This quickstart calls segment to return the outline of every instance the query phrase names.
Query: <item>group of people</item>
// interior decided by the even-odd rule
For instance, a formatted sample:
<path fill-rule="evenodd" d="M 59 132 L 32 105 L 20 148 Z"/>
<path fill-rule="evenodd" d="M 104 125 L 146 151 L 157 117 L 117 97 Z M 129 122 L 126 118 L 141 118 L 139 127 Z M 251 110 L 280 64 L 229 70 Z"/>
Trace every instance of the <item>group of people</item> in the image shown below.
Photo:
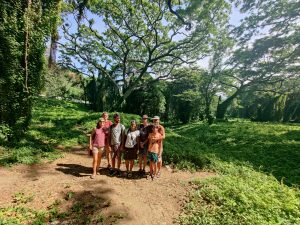
<path fill-rule="evenodd" d="M 152 118 L 152 124 L 147 120 L 149 119 L 147 115 L 142 115 L 142 124 L 137 124 L 137 121 L 132 120 L 128 129 L 122 124 L 120 114 L 116 113 L 113 117 L 113 123 L 109 120 L 109 116 L 107 112 L 104 112 L 91 133 L 89 147 L 92 151 L 93 155 L 93 173 L 90 178 L 94 179 L 99 172 L 102 155 L 106 154 L 108 164 L 109 174 L 111 176 L 122 176 L 121 168 L 122 155 L 125 160 L 126 170 L 126 175 L 129 179 L 133 176 L 132 172 L 134 164 L 134 160 L 139 159 L 139 174 L 142 176 L 147 174 L 145 170 L 148 159 L 150 163 L 150 171 L 149 175 L 152 180 L 160 177 L 162 164 L 163 142 L 165 135 L 165 129 L 160 123 L 160 119 L 157 115 Z"/>

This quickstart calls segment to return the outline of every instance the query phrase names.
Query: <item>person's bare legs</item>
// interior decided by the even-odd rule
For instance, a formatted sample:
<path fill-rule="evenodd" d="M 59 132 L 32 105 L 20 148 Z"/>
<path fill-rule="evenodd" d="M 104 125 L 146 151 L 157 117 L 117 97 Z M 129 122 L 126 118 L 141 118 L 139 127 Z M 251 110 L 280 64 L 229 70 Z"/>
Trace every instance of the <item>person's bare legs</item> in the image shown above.
<path fill-rule="evenodd" d="M 157 168 L 159 174 L 162 166 L 162 156 L 157 163 Z"/>
<path fill-rule="evenodd" d="M 101 153 L 99 152 L 95 153 L 93 153 L 93 170 L 92 179 L 95 175 L 96 177 L 97 171 L 97 170 L 99 167 L 101 159 Z"/>
<path fill-rule="evenodd" d="M 128 172 L 129 170 L 129 160 L 125 160 L 126 171 Z"/>
<path fill-rule="evenodd" d="M 113 155 L 112 160 L 112 168 L 115 169 L 115 165 L 116 157 L 117 156 Z M 115 153 L 114 152 L 114 154 L 115 154 Z"/>
<path fill-rule="evenodd" d="M 109 167 L 111 167 L 112 159 L 112 154 L 111 149 L 109 145 L 106 145 L 105 147 L 106 155 L 108 166 Z"/>
<path fill-rule="evenodd" d="M 134 160 L 130 160 L 130 171 L 131 173 L 134 165 Z"/>
<path fill-rule="evenodd" d="M 139 169 L 142 170 L 143 156 L 142 154 L 139 154 Z"/>
<path fill-rule="evenodd" d="M 98 170 L 99 170 L 101 162 L 102 156 L 102 152 L 99 152 L 98 155 L 97 166 L 96 170 L 97 168 L 96 174 Z"/>
<path fill-rule="evenodd" d="M 153 162 L 153 176 L 157 176 L 157 162 Z"/>
<path fill-rule="evenodd" d="M 117 156 L 117 162 L 118 160 L 117 165 L 118 170 L 120 170 L 121 162 L 121 156 L 120 152 Z"/>
<path fill-rule="evenodd" d="M 150 161 L 150 175 L 152 178 L 153 174 L 153 166 L 154 162 L 152 161 Z"/>
<path fill-rule="evenodd" d="M 145 168 L 147 164 L 147 155 L 143 155 L 143 169 L 145 172 Z"/>

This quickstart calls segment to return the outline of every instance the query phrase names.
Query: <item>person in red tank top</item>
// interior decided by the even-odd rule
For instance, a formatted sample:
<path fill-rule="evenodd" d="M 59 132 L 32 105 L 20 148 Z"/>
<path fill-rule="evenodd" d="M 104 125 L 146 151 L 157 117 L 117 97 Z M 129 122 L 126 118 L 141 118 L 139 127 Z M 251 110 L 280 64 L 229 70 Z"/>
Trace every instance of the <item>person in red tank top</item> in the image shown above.
<path fill-rule="evenodd" d="M 105 149 L 108 166 L 106 167 L 109 169 L 111 168 L 112 156 L 111 148 L 109 144 L 108 137 L 108 133 L 110 132 L 107 132 L 107 134 L 105 138 Z M 112 123 L 109 119 L 108 121 L 109 115 L 107 112 L 103 112 L 102 115 L 103 120 L 104 118 L 104 126 L 107 130 L 108 131 L 110 127 L 112 124 Z"/>

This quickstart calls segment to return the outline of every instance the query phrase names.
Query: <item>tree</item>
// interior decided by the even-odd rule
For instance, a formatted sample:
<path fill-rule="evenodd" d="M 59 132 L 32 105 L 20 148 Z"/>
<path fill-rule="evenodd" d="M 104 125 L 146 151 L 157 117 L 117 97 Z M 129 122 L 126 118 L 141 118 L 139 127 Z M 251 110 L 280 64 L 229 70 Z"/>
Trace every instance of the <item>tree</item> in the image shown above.
<path fill-rule="evenodd" d="M 232 95 L 218 105 L 216 117 L 220 119 L 224 118 L 227 108 L 236 97 L 249 89 L 249 87 L 260 86 L 260 87 L 278 83 L 295 76 L 299 76 L 299 61 L 300 53 L 299 48 L 300 38 L 300 27 L 299 23 L 300 15 L 300 2 L 292 0 L 265 0 L 245 0 L 240 5 L 242 11 L 248 15 L 239 26 L 233 29 L 234 40 L 237 43 L 231 56 L 227 63 L 231 68 L 223 75 L 229 77 L 231 82 L 223 82 L 223 85 L 236 89 Z M 241 1 L 235 1 L 238 3 Z"/>
<path fill-rule="evenodd" d="M 0 87 L 0 127 L 8 127 L 10 130 L 10 137 L 18 138 L 28 126 L 31 116 L 31 112 L 33 97 L 38 94 L 42 86 L 42 78 L 44 71 L 44 67 L 45 63 L 44 56 L 46 45 L 45 39 L 50 32 L 52 24 L 48 22 L 55 20 L 60 16 L 55 13 L 51 10 L 60 1 L 50 0 L 46 1 L 36 0 L 27 0 L 17 1 L 5 0 L 0 2 L 0 66 L 1 70 Z"/>
<path fill-rule="evenodd" d="M 105 0 L 107 1 L 94 1 L 87 5 L 88 10 L 106 25 L 101 29 L 97 29 L 95 25 L 95 21 L 83 15 L 84 20 L 76 20 L 78 31 L 72 34 L 70 26 L 66 23 L 63 28 L 68 43 L 60 45 L 63 47 L 63 58 L 61 63 L 88 75 L 95 74 L 99 71 L 110 80 L 120 92 L 120 97 L 114 108 L 121 107 L 132 92 L 140 88 L 146 81 L 145 77 L 150 73 L 155 78 L 153 82 L 159 80 L 168 78 L 173 69 L 184 64 L 188 64 L 206 56 L 210 50 L 211 44 L 214 40 L 228 13 L 228 4 L 224 1 L 219 0 L 211 1 L 203 1 L 203 4 L 195 4 L 189 1 L 184 1 L 183 5 L 176 5 L 184 15 L 189 15 L 187 19 L 193 24 L 193 28 L 187 32 L 183 32 L 184 24 L 177 20 L 177 16 L 170 12 L 168 5 L 162 0 L 148 1 L 150 0 L 132 1 L 123 0 L 119 1 Z"/>
<path fill-rule="evenodd" d="M 173 72 L 171 81 L 165 81 L 167 88 L 164 90 L 166 98 L 166 109 L 165 118 L 169 120 L 178 120 L 184 123 L 187 123 L 193 120 L 203 119 L 204 104 L 204 100 L 203 96 L 200 91 L 202 86 L 203 79 L 202 74 L 205 71 L 198 69 L 193 69 L 185 67 L 184 68 L 178 69 Z"/>
<path fill-rule="evenodd" d="M 294 122 L 299 121 L 299 100 L 296 98 L 299 97 L 299 87 L 300 77 L 296 78 L 287 80 L 282 83 L 277 83 L 273 85 L 269 85 L 268 87 L 264 86 L 261 88 L 258 86 L 252 88 L 254 89 L 249 88 L 246 92 L 242 93 L 237 99 L 235 106 L 231 105 L 229 112 L 231 116 L 239 117 L 248 118 L 255 121 L 265 121 L 288 122 Z"/>
<path fill-rule="evenodd" d="M 79 74 L 66 70 L 62 69 L 58 67 L 54 67 L 49 69 L 46 73 L 44 78 L 45 80 L 43 89 L 42 93 L 46 95 L 48 97 L 60 97 L 65 99 L 76 100 L 84 100 L 85 96 L 84 95 L 84 84 L 84 80 L 85 78 Z"/>

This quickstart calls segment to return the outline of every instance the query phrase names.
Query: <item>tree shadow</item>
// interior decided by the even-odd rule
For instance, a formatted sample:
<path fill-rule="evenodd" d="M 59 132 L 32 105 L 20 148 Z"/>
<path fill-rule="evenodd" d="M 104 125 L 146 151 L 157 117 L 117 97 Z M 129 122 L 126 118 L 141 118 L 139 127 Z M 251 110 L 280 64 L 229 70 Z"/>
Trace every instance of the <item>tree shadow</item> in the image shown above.
<path fill-rule="evenodd" d="M 57 200 L 51 205 L 48 208 L 50 215 L 45 222 L 51 222 L 57 224 L 113 224 L 120 223 L 121 220 L 125 220 L 130 221 L 131 219 L 127 210 L 123 205 L 122 207 L 113 205 L 110 196 L 113 191 L 112 187 L 107 189 L 105 181 L 97 181 L 97 183 L 90 181 L 85 181 L 84 184 L 87 190 L 76 192 L 68 191 L 64 194 L 63 199 Z"/>
<path fill-rule="evenodd" d="M 175 135 L 167 136 L 166 141 L 165 155 L 170 162 L 176 160 L 180 163 L 182 159 L 188 161 L 198 164 L 195 160 L 198 156 L 211 158 L 212 154 L 223 161 L 232 162 L 236 164 L 252 166 L 255 170 L 269 174 L 273 174 L 279 182 L 283 181 L 286 185 L 300 185 L 300 150 L 299 146 L 300 134 L 300 130 L 293 126 L 287 127 L 281 124 L 258 124 L 244 123 L 240 124 L 234 123 L 220 123 L 210 127 L 200 124 L 192 126 L 180 127 L 175 130 Z M 177 149 L 190 149 L 187 151 L 180 151 Z"/>
<path fill-rule="evenodd" d="M 104 175 L 110 177 L 115 177 L 121 179 L 128 179 L 133 180 L 144 179 L 148 177 L 146 176 L 150 173 L 141 174 L 139 171 L 132 171 L 132 177 L 128 177 L 126 171 L 121 171 L 121 174 L 117 176 L 113 176 L 109 174 L 110 170 L 106 168 L 101 168 L 99 171 L 100 175 Z"/>
<path fill-rule="evenodd" d="M 291 131 L 287 131 L 286 133 L 282 134 L 282 138 L 285 139 L 293 141 L 300 141 L 300 130 L 293 130 Z"/>

